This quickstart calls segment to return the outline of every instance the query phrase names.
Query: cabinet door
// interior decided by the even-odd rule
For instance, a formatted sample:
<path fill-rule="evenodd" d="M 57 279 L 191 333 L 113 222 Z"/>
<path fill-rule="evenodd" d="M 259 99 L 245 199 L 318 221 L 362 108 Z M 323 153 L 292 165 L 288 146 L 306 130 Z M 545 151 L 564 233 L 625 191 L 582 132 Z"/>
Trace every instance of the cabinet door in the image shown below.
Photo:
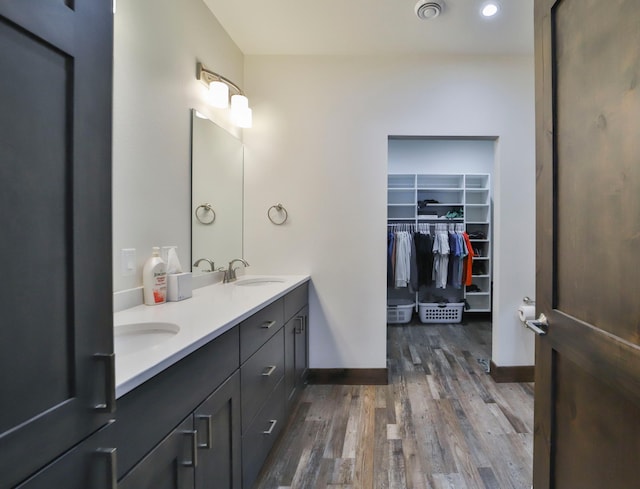
<path fill-rule="evenodd" d="M 266 400 L 262 408 L 258 413 L 251 424 L 244 432 L 242 438 L 242 457 L 243 489 L 251 489 L 275 441 L 284 427 L 285 419 L 285 401 L 284 382 L 280 381 L 271 394 Z"/>
<path fill-rule="evenodd" d="M 240 375 L 237 371 L 203 403 L 194 413 L 194 428 L 197 432 L 198 440 L 198 466 L 196 470 L 195 489 L 241 489 L 241 443 L 240 408 Z"/>
<path fill-rule="evenodd" d="M 308 333 L 307 329 L 308 319 L 308 306 L 304 306 L 285 326 L 285 388 L 287 399 L 287 407 L 290 408 L 297 394 L 303 387 L 305 383 L 308 370 Z"/>
<path fill-rule="evenodd" d="M 308 370 L 308 305 L 298 312 L 298 313 L 294 319 L 297 324 L 295 331 L 295 369 L 296 385 L 299 391 L 304 386 Z"/>
<path fill-rule="evenodd" d="M 286 323 L 284 328 L 285 340 L 285 369 L 284 376 L 285 388 L 288 404 L 293 400 L 296 390 L 295 346 L 298 334 L 295 332 L 299 326 L 299 320 L 296 318 L 292 318 Z"/>
<path fill-rule="evenodd" d="M 194 475 L 197 461 L 196 433 L 192 428 L 192 419 L 190 417 L 184 421 L 161 442 L 121 480 L 118 483 L 118 489 L 194 489 Z"/>
<path fill-rule="evenodd" d="M 15 489 L 50 489 L 54 488 L 75 489 L 113 489 L 116 485 L 116 449 L 112 443 L 113 439 L 111 430 L 113 422 L 112 422 L 38 472 Z"/>
<path fill-rule="evenodd" d="M 0 255 L 4 257 L 0 285 L 0 310 L 2 314 L 0 341 L 0 487 L 13 487 L 103 426 L 110 418 L 108 411 L 114 396 L 112 372 L 111 145 L 112 21 L 111 0 L 77 1 L 28 1 L 8 0 L 0 2 L 0 179 L 3 188 L 0 194 Z"/>

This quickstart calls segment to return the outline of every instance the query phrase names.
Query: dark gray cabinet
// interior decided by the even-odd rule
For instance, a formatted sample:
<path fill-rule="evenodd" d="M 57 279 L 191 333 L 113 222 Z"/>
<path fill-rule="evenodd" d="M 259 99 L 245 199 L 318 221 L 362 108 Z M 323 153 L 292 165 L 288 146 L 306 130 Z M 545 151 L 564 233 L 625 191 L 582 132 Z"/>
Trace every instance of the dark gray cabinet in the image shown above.
<path fill-rule="evenodd" d="M 118 489 L 194 489 L 195 470 L 197 465 L 197 446 L 196 433 L 192 428 L 192 419 L 188 418 L 172 431 L 158 444 L 122 479 L 118 483 Z"/>
<path fill-rule="evenodd" d="M 236 371 L 231 377 L 197 408 L 193 415 L 194 423 L 194 428 L 197 432 L 198 464 L 196 470 L 195 489 L 241 489 L 241 430 L 239 413 L 240 409 L 240 374 Z"/>
<path fill-rule="evenodd" d="M 305 385 L 308 371 L 308 308 L 307 304 L 308 290 L 308 284 L 303 284 L 285 297 L 285 314 L 288 320 L 284 327 L 285 341 L 285 388 L 287 399 L 287 408 L 290 408 L 295 400 L 296 396 Z"/>
<path fill-rule="evenodd" d="M 15 489 L 50 489 L 54 488 L 77 489 L 113 489 L 116 479 L 117 450 L 113 446 L 112 426 L 114 422 L 110 423 L 72 449 L 66 452 L 44 468 L 19 485 Z"/>
<path fill-rule="evenodd" d="M 280 330 L 252 355 L 241 367 L 242 395 L 242 429 L 244 433 L 266 399 L 284 375 L 284 336 L 283 329 Z"/>
<path fill-rule="evenodd" d="M 288 394 L 289 381 L 298 392 L 303 384 L 307 366 L 307 285 L 304 284 L 264 308 L 119 399 L 117 418 L 113 428 L 118 454 L 119 489 L 139 488 L 182 489 L 251 489 L 266 458 L 286 422 L 288 406 L 292 399 Z M 286 333 L 293 324 L 289 340 Z M 189 464 L 195 459 L 195 468 Z M 289 319 L 285 327 L 285 315 Z"/>
<path fill-rule="evenodd" d="M 239 337 L 237 328 L 233 328 L 144 383 L 118 400 L 117 420 L 114 427 L 118 453 L 118 474 L 120 478 L 127 474 L 140 460 L 176 426 L 184 419 L 188 417 L 220 386 L 239 368 Z"/>
<path fill-rule="evenodd" d="M 295 325 L 294 333 L 295 337 L 294 369 L 295 375 L 295 387 L 299 390 L 303 387 L 306 382 L 308 371 L 308 317 L 309 317 L 307 305 L 296 314 L 294 319 Z"/>
<path fill-rule="evenodd" d="M 260 410 L 251 423 L 243 432 L 242 443 L 243 462 L 242 466 L 243 476 L 243 488 L 248 489 L 252 488 L 268 454 L 280 433 L 284 425 L 286 418 L 284 382 L 281 380 L 263 403 Z"/>
<path fill-rule="evenodd" d="M 113 404 L 111 210 L 111 147 L 112 13 L 110 0 L 99 0 L 88 2 L 38 2 L 0 1 L 0 180 L 3 186 L 0 196 L 0 253 L 5 257 L 0 284 L 0 309 L 2 316 L 0 339 L 0 488 L 12 488 L 38 474 L 39 482 L 59 470 L 48 466 L 111 421 Z M 79 466 L 66 477 L 64 487 L 75 487 L 85 479 L 89 457 L 78 456 Z M 108 439 L 100 447 L 109 448 Z"/>

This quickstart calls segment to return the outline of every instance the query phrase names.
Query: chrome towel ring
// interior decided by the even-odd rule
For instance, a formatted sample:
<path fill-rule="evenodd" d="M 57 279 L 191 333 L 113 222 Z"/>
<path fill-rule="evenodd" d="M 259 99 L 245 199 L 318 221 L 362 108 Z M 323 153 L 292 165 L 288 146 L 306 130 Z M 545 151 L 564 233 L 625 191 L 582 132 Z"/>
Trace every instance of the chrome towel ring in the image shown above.
<path fill-rule="evenodd" d="M 207 225 L 211 224 L 215 221 L 216 217 L 215 211 L 214 210 L 210 203 L 206 203 L 198 206 L 195 210 L 195 216 L 198 221 L 203 224 Z M 206 219 L 206 215 L 211 213 L 211 217 Z M 200 209 L 204 210 L 199 213 Z M 204 215 L 201 217 L 202 213 Z"/>
<path fill-rule="evenodd" d="M 281 203 L 272 206 L 268 209 L 267 214 L 268 217 L 271 222 L 276 225 L 282 225 L 287 221 L 288 217 L 288 212 Z M 275 210 L 281 217 L 275 220 L 272 216 L 272 210 Z"/>

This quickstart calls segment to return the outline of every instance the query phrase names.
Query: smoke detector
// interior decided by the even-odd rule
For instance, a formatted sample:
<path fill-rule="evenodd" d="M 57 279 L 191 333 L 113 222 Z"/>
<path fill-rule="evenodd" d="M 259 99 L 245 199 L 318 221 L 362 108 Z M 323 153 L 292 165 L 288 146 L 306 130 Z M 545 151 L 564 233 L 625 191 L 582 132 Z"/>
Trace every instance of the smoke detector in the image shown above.
<path fill-rule="evenodd" d="M 443 2 L 440 0 L 419 0 L 415 6 L 415 12 L 418 18 L 425 20 L 433 19 L 437 17 L 441 14 L 443 7 Z"/>

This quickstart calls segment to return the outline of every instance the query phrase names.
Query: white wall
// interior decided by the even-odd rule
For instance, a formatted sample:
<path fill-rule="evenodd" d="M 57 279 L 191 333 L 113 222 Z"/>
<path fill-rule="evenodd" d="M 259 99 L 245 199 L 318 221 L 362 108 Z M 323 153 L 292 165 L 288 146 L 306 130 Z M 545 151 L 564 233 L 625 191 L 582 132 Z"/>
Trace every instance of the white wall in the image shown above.
<path fill-rule="evenodd" d="M 388 173 L 481 173 L 492 174 L 494 165 L 495 139 L 449 138 L 443 139 L 394 137 L 389 139 L 388 146 Z"/>
<path fill-rule="evenodd" d="M 493 361 L 500 366 L 533 364 L 533 338 L 520 326 L 515 313 L 522 297 L 534 292 L 534 184 L 534 78 L 532 57 L 336 57 L 248 56 L 245 61 L 246 90 L 254 107 L 254 128 L 246 132 L 245 223 L 245 256 L 256 273 L 308 273 L 312 275 L 310 360 L 312 368 L 377 368 L 386 367 L 386 272 L 385 249 L 387 145 L 388 135 L 469 136 L 497 136 L 494 182 L 494 267 L 495 276 Z M 266 208 L 280 201 L 291 215 L 286 226 L 275 226 L 266 219 Z"/>
<path fill-rule="evenodd" d="M 118 0 L 114 29 L 113 189 L 113 235 L 114 291 L 140 286 L 142 265 L 154 246 L 177 245 L 183 267 L 190 269 L 190 108 L 197 108 L 223 126 L 230 127 L 224 112 L 208 109 L 206 102 L 206 87 L 196 80 L 196 61 L 242 85 L 243 81 L 243 55 L 201 0 Z M 120 252 L 121 248 L 136 248 L 138 267 L 135 276 L 123 277 L 120 273 Z"/>
<path fill-rule="evenodd" d="M 384 232 L 386 209 L 387 137 L 391 135 L 469 136 L 499 136 L 496 152 L 498 167 L 494 177 L 495 226 L 494 361 L 499 365 L 533 364 L 533 341 L 515 320 L 515 309 L 523 295 L 534 295 L 534 189 L 533 58 L 343 57 L 248 57 L 243 67 L 243 55 L 200 0 L 119 0 L 115 23 L 113 188 L 114 290 L 140 286 L 140 269 L 152 245 L 178 245 L 180 260 L 188 267 L 190 242 L 189 108 L 196 107 L 226 127 L 225 114 L 205 108 L 205 89 L 195 78 L 196 59 L 245 87 L 254 108 L 254 128 L 244 133 L 248 148 L 246 162 L 245 254 L 254 273 L 311 273 L 313 277 L 311 304 L 311 364 L 317 368 L 350 367 L 367 369 L 386 366 Z M 132 247 L 138 250 L 138 270 L 134 277 L 121 277 L 119 250 Z M 281 201 L 291 215 L 286 226 L 275 226 L 266 219 L 266 208 Z"/>

